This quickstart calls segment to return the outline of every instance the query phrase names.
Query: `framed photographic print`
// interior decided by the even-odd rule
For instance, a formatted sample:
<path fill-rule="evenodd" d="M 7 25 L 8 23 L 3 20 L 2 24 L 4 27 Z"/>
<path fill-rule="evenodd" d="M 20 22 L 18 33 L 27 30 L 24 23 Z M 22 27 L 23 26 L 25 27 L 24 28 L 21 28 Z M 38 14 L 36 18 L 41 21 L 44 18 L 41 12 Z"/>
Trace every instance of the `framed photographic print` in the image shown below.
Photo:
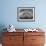
<path fill-rule="evenodd" d="M 17 20 L 19 21 L 26 22 L 30 22 L 35 21 L 35 7 L 18 7 L 17 10 Z"/>

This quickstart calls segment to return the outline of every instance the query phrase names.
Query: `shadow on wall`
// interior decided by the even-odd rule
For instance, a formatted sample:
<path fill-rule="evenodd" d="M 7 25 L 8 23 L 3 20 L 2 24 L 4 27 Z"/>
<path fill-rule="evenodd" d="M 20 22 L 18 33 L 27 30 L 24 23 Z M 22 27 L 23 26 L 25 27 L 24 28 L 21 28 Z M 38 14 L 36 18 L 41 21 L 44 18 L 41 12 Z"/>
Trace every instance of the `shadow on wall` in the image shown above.
<path fill-rule="evenodd" d="M 1 33 L 7 31 L 3 29 L 6 28 L 4 24 L 0 24 L 0 43 L 2 43 L 2 36 L 4 35 Z"/>

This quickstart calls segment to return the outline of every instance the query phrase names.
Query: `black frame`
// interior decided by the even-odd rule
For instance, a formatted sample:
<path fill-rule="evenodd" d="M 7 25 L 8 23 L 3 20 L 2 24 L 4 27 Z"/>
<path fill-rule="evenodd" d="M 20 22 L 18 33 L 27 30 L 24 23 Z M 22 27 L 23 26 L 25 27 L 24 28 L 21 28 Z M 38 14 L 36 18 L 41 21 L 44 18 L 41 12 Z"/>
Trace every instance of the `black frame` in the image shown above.
<path fill-rule="evenodd" d="M 35 20 L 35 7 L 18 7 L 17 10 L 17 21 L 22 22 L 34 22 Z M 20 19 L 19 17 L 21 13 L 20 11 L 25 10 L 26 8 L 26 11 L 33 10 L 33 12 L 31 11 L 29 11 L 33 13 L 32 14 L 33 18 L 31 19 Z"/>

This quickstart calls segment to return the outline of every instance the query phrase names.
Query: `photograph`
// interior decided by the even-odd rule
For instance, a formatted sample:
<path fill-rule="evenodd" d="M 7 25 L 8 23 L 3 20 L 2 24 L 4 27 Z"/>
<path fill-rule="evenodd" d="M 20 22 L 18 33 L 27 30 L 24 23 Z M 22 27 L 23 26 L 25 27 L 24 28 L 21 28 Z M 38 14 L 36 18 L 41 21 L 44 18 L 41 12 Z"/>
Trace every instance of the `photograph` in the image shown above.
<path fill-rule="evenodd" d="M 28 21 L 26 22 L 30 21 L 28 22 L 35 21 L 35 7 L 18 7 L 17 10 L 17 20 L 20 21 L 26 21 L 24 22 Z"/>

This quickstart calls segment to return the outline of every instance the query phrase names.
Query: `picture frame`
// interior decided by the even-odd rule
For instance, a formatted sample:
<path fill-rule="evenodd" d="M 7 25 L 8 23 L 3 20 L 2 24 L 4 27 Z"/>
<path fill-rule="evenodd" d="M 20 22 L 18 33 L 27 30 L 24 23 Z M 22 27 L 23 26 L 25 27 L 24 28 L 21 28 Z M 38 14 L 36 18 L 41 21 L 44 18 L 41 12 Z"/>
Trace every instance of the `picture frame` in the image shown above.
<path fill-rule="evenodd" d="M 34 22 L 35 20 L 35 7 L 18 7 L 17 10 L 17 21 L 24 22 Z"/>

